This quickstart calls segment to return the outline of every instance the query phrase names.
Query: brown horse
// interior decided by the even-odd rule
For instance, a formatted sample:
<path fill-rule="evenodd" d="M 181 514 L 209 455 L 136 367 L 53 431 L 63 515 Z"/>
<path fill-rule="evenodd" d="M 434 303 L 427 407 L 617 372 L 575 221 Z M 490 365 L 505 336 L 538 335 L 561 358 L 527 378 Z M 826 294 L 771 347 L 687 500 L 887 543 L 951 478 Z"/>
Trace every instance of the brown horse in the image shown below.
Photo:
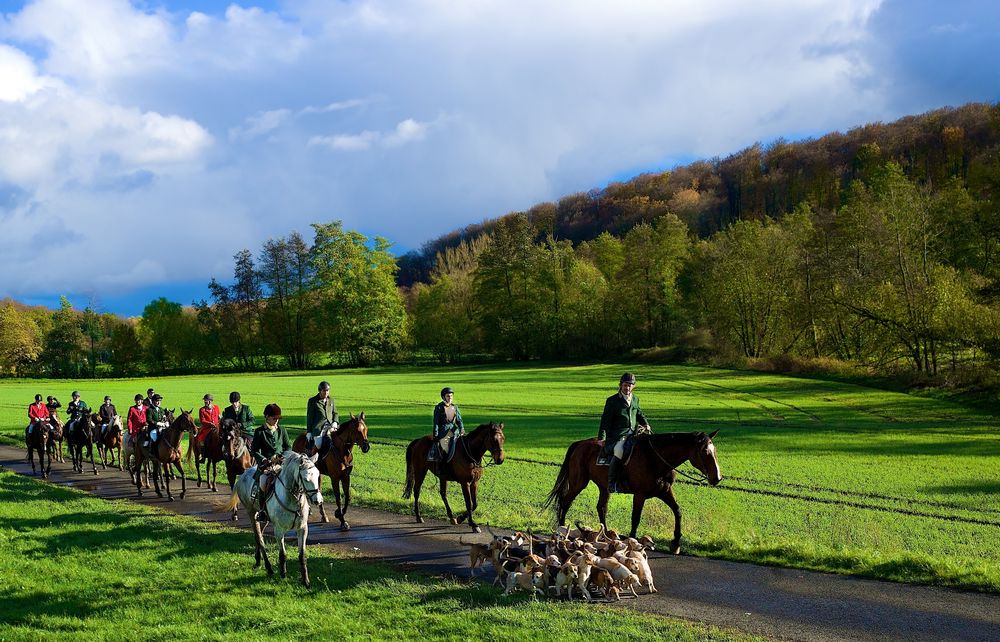
<path fill-rule="evenodd" d="M 43 478 L 47 478 L 51 469 L 52 457 L 52 445 L 49 439 L 49 435 L 48 422 L 32 422 L 27 438 L 27 459 L 31 463 L 33 475 L 37 474 L 34 459 L 34 453 L 37 452 L 39 459 L 39 466 Z"/>
<path fill-rule="evenodd" d="M 414 501 L 414 510 L 417 523 L 423 523 L 419 508 L 419 498 L 421 486 L 428 471 L 432 472 L 440 479 L 440 494 L 445 505 L 450 522 L 456 525 L 468 519 L 473 532 L 482 532 L 474 520 L 473 514 L 478 505 L 478 484 L 484 469 L 481 461 L 488 451 L 497 465 L 502 464 L 504 460 L 503 446 L 505 439 L 502 423 L 491 422 L 479 426 L 463 437 L 458 438 L 453 459 L 448 463 L 428 462 L 427 457 L 433 441 L 431 436 L 425 436 L 412 441 L 407 448 L 407 471 L 406 484 L 402 497 L 407 500 L 412 494 Z M 453 514 L 447 498 L 447 484 L 450 480 L 461 484 L 466 507 L 466 511 L 456 518 Z"/>
<path fill-rule="evenodd" d="M 718 485 L 722 478 L 712 440 L 719 431 L 708 434 L 701 432 L 642 435 L 637 437 L 630 459 L 623 472 L 633 498 L 630 536 L 635 538 L 645 501 L 654 497 L 663 500 L 671 509 L 675 518 L 674 538 L 671 547 L 672 554 L 680 553 L 681 525 L 680 509 L 672 490 L 679 466 L 688 461 L 701 472 L 712 486 Z M 552 491 L 545 502 L 546 506 L 555 504 L 559 526 L 565 526 L 567 513 L 573 501 L 591 480 L 599 487 L 597 511 L 600 522 L 607 529 L 606 516 L 609 498 L 607 477 L 608 466 L 597 466 L 597 457 L 604 444 L 595 438 L 576 442 L 570 445 Z"/>
<path fill-rule="evenodd" d="M 358 442 L 363 453 L 369 452 L 368 428 L 365 422 L 365 414 L 363 411 L 356 417 L 351 413 L 351 419 L 341 424 L 336 431 L 330 433 L 331 444 L 325 456 L 316 463 L 321 473 L 330 477 L 334 496 L 337 504 L 335 515 L 341 522 L 340 527 L 343 532 L 349 530 L 350 526 L 346 519 L 346 515 L 350 502 L 350 478 L 353 468 L 353 446 Z M 295 439 L 291 450 L 304 454 L 306 447 L 305 432 Z M 329 522 L 323 503 L 319 502 L 319 508 L 322 522 Z M 344 501 L 341 505 L 341 486 L 344 494 Z"/>
<path fill-rule="evenodd" d="M 149 460 L 147 459 L 141 467 L 137 464 L 137 452 L 141 446 L 137 445 L 142 437 L 140 433 L 135 435 L 126 435 L 123 440 L 122 459 L 125 469 L 130 475 L 133 484 L 139 483 L 139 477 L 142 476 L 142 480 L 143 488 L 149 489 Z"/>
<path fill-rule="evenodd" d="M 122 424 L 121 417 L 116 415 L 111 423 L 103 434 L 99 435 L 97 442 L 98 451 L 102 460 L 102 465 L 105 470 L 108 466 L 107 459 L 109 453 L 111 458 L 111 466 L 115 467 L 115 451 L 117 451 L 118 458 L 118 469 L 123 470 L 122 458 L 123 436 L 124 432 Z M 100 424 L 100 418 L 95 414 L 91 419 L 99 426 Z"/>
<path fill-rule="evenodd" d="M 183 499 L 186 493 L 186 483 L 182 465 L 181 446 L 181 438 L 185 432 L 196 433 L 197 428 L 190 411 L 181 410 L 181 414 L 176 419 L 172 419 L 172 413 L 168 413 L 169 426 L 161 429 L 156 444 L 149 449 L 140 445 L 135 451 L 136 467 L 137 472 L 147 459 L 152 465 L 152 470 L 154 489 L 157 495 L 162 498 L 163 494 L 160 489 L 160 476 L 163 475 L 168 501 L 174 501 L 170 486 L 170 478 L 168 474 L 172 466 L 178 471 L 182 486 L 182 490 L 179 497 Z M 138 496 L 142 497 L 142 485 L 136 481 Z"/>
<path fill-rule="evenodd" d="M 217 463 L 223 459 L 223 454 L 220 430 L 218 426 L 210 422 L 202 423 L 201 431 L 206 433 L 200 442 L 193 434 L 188 442 L 188 447 L 185 458 L 190 464 L 194 456 L 194 464 L 197 474 L 197 487 L 202 487 L 201 464 L 205 463 L 205 482 L 212 492 L 217 492 L 216 482 L 217 478 Z"/>
<path fill-rule="evenodd" d="M 222 421 L 219 431 L 220 435 L 220 447 L 222 458 L 225 463 L 227 476 L 230 487 L 234 489 L 235 483 L 239 476 L 246 470 L 252 467 L 249 438 L 245 438 L 236 421 L 230 419 L 226 419 Z M 232 521 L 238 521 L 238 515 L 235 506 L 232 510 Z"/>
<path fill-rule="evenodd" d="M 56 461 L 60 463 L 64 463 L 64 448 L 63 444 L 64 438 L 64 427 L 56 409 L 51 409 L 49 423 L 50 428 L 49 435 L 49 439 Z"/>
<path fill-rule="evenodd" d="M 86 449 L 95 476 L 98 474 L 93 454 L 93 448 L 97 438 L 98 429 L 95 425 L 90 414 L 84 414 L 81 419 L 70 423 L 67 427 L 69 447 L 74 471 L 83 473 L 83 450 Z"/>

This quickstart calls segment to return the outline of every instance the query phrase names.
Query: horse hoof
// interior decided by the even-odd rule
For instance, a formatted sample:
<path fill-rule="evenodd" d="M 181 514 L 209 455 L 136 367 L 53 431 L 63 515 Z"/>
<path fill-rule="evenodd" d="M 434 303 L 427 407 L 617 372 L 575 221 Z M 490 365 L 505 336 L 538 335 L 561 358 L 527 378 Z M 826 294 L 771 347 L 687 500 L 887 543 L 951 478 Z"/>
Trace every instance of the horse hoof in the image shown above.
<path fill-rule="evenodd" d="M 218 489 L 214 487 L 211 490 L 212 492 L 217 493 L 218 491 Z"/>
<path fill-rule="evenodd" d="M 482 530 L 478 525 L 473 527 L 473 532 L 479 534 L 477 533 L 482 533 Z"/>
<path fill-rule="evenodd" d="M 168 496 L 167 500 L 170 502 L 174 502 L 175 500 L 176 499 L 172 496 Z"/>
<path fill-rule="evenodd" d="M 238 521 L 238 517 L 237 515 L 233 515 L 231 518 L 231 521 L 235 522 Z"/>
<path fill-rule="evenodd" d="M 343 514 L 341 510 L 336 508 L 335 513 L 335 517 L 340 520 L 343 521 Z"/>
<path fill-rule="evenodd" d="M 416 521 L 416 523 L 422 524 L 426 521 L 421 517 L 417 517 L 415 521 Z"/>
<path fill-rule="evenodd" d="M 304 586 L 306 589 L 310 589 L 311 587 L 311 583 L 308 581 L 303 581 Z"/>
<path fill-rule="evenodd" d="M 455 518 L 453 517 L 449 519 L 450 524 L 454 525 L 458 525 L 459 521 Z"/>
<path fill-rule="evenodd" d="M 343 532 L 349 531 L 351 528 L 348 522 L 343 522 L 340 527 L 340 530 Z"/>
<path fill-rule="evenodd" d="M 257 561 L 255 565 L 254 564 L 253 569 L 259 569 L 261 565 L 261 561 Z"/>
<path fill-rule="evenodd" d="M 680 547 L 681 546 L 677 545 L 676 546 L 672 546 L 670 550 L 670 553 L 674 555 L 679 555 L 680 553 Z"/>
<path fill-rule="evenodd" d="M 321 516 L 321 523 L 328 523 L 329 521 L 328 517 L 325 514 Z"/>

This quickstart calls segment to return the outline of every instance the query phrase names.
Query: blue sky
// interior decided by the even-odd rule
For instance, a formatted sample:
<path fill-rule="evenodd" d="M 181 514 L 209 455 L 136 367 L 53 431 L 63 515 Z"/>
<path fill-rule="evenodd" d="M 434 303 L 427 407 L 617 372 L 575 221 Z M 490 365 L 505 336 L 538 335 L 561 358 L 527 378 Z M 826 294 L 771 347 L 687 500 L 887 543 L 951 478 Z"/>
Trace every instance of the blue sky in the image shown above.
<path fill-rule="evenodd" d="M 1000 88 L 1000 8 L 989 2 L 880 2 L 876 0 L 772 0 L 753 3 L 712 0 L 565 1 L 479 0 L 458 3 L 441 0 L 282 0 L 252 3 L 103 0 L 0 1 L 0 232 L 7 241 L 0 259 L 0 296 L 53 306 L 64 293 L 77 305 L 135 315 L 160 294 L 186 304 L 206 296 L 209 278 L 229 279 L 233 253 L 296 230 L 308 235 L 310 222 L 342 219 L 347 227 L 387 237 L 402 251 L 460 226 L 650 170 L 735 151 L 759 140 L 795 139 L 969 101 L 997 101 Z"/>

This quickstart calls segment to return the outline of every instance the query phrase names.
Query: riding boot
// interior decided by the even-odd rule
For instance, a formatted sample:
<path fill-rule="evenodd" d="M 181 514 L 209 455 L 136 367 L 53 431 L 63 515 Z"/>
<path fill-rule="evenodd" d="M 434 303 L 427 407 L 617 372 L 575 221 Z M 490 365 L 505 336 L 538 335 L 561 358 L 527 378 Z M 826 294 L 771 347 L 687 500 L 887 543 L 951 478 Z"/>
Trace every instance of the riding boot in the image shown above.
<path fill-rule="evenodd" d="M 611 457 L 608 472 L 608 489 L 609 493 L 620 493 L 627 492 L 622 478 L 623 466 L 622 460 L 615 456 Z"/>
<path fill-rule="evenodd" d="M 327 455 L 328 454 L 331 442 L 330 438 L 327 436 L 323 436 L 321 440 L 321 444 L 319 448 L 319 455 L 318 460 L 320 461 L 324 460 Z"/>

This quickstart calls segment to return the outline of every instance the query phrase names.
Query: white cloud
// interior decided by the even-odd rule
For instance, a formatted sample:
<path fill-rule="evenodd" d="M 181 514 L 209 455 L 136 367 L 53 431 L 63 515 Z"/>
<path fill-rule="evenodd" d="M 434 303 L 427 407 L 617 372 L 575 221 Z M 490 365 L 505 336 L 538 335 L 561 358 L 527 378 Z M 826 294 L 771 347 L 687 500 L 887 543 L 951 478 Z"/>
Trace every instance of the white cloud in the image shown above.
<path fill-rule="evenodd" d="M 394 130 L 386 132 L 379 132 L 366 130 L 358 134 L 341 134 L 329 136 L 314 136 L 309 139 L 309 146 L 325 146 L 335 150 L 344 151 L 364 151 L 377 144 L 383 147 L 397 147 L 408 143 L 420 141 L 425 138 L 428 128 L 428 124 L 415 121 L 413 118 L 409 118 L 398 123 Z"/>

